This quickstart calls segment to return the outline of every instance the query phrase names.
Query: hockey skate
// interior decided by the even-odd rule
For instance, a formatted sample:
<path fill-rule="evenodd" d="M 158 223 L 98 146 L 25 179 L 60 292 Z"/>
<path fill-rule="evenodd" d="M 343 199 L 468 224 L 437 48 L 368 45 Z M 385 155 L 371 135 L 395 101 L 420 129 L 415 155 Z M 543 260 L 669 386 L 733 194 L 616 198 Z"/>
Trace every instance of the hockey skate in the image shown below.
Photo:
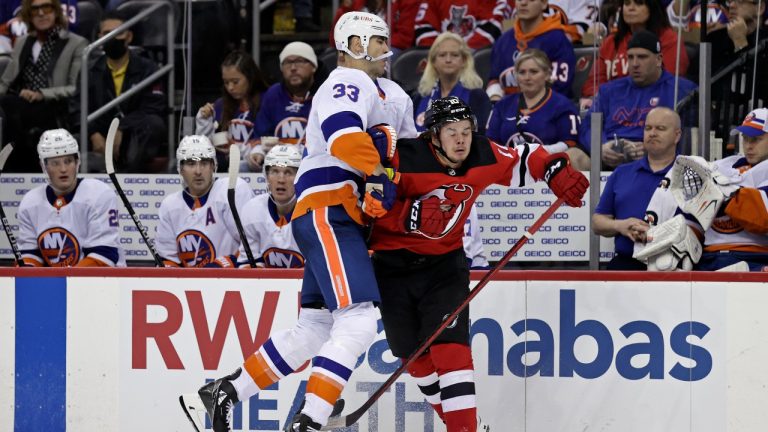
<path fill-rule="evenodd" d="M 211 420 L 213 432 L 231 432 L 232 411 L 238 400 L 236 392 L 230 381 L 238 377 L 242 371 L 239 367 L 234 373 L 211 382 L 201 387 L 196 394 L 184 394 L 179 397 L 180 403 L 187 417 L 197 432 L 205 432 L 204 414 L 207 414 Z"/>
<path fill-rule="evenodd" d="M 490 426 L 484 423 L 480 417 L 478 417 L 478 419 L 477 432 L 490 432 Z"/>
<path fill-rule="evenodd" d="M 294 432 L 293 425 L 300 422 L 300 419 L 302 415 L 302 411 L 305 404 L 305 400 L 302 401 L 299 407 L 291 420 L 287 423 L 283 432 Z M 333 408 L 330 417 L 334 417 L 339 416 L 345 407 L 345 403 L 344 399 L 338 399 Z"/>
<path fill-rule="evenodd" d="M 292 420 L 289 431 L 292 432 L 317 432 L 321 430 L 322 425 L 313 421 L 308 415 L 299 412 L 298 418 Z"/>

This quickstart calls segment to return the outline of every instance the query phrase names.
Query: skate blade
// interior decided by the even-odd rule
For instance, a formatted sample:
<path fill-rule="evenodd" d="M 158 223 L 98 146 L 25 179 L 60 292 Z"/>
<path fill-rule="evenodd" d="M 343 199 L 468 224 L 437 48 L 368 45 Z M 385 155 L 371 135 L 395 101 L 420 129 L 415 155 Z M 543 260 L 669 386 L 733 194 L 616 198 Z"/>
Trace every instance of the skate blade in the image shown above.
<path fill-rule="evenodd" d="M 196 432 L 205 432 L 204 420 L 206 415 L 206 410 L 198 394 L 193 393 L 191 394 L 183 394 L 179 397 L 179 401 L 184 412 L 190 422 L 194 428 Z"/>

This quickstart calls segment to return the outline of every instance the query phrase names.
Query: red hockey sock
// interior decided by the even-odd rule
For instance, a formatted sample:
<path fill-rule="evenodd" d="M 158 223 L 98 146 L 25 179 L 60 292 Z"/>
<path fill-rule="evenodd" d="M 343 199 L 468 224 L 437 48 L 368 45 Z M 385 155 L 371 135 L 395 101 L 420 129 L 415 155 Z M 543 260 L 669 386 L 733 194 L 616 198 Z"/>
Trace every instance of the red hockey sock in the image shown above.
<path fill-rule="evenodd" d="M 470 346 L 454 343 L 433 345 L 430 349 L 430 357 L 439 377 L 441 402 L 444 413 L 444 419 L 448 432 L 476 432 L 477 426 L 475 391 L 473 372 L 473 366 Z"/>
<path fill-rule="evenodd" d="M 408 372 L 415 380 L 427 402 L 431 404 L 433 408 L 443 422 L 445 422 L 440 396 L 440 392 L 439 379 L 429 354 L 424 354 L 413 362 L 408 368 Z"/>

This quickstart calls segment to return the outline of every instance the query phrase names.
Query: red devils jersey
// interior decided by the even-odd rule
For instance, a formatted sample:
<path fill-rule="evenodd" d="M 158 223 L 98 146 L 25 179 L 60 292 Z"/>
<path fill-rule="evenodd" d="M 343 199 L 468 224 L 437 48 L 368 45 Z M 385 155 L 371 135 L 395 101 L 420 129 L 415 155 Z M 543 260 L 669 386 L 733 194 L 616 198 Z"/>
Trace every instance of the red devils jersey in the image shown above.
<path fill-rule="evenodd" d="M 474 135 L 469 155 L 460 168 L 454 169 L 445 166 L 439 162 L 429 141 L 421 138 L 398 140 L 396 153 L 393 163 L 401 175 L 397 199 L 392 209 L 383 217 L 375 221 L 370 243 L 371 250 L 405 249 L 422 255 L 439 255 L 462 247 L 463 228 L 473 203 L 485 188 L 492 184 L 523 186 L 541 178 L 543 174 L 544 159 L 549 155 L 543 148 L 536 145 L 517 147 L 513 149 L 501 146 L 480 135 Z M 415 200 L 420 200 L 421 222 L 417 229 L 407 232 L 405 227 L 410 219 L 411 206 Z"/>

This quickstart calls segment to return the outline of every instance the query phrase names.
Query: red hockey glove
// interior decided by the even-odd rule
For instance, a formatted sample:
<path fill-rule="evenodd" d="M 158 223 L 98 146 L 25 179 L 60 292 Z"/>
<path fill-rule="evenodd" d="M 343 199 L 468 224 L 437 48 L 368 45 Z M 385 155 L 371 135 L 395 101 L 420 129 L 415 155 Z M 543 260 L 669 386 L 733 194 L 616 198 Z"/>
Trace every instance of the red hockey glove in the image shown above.
<path fill-rule="evenodd" d="M 546 158 L 545 163 L 544 179 L 555 195 L 559 198 L 564 198 L 566 203 L 572 207 L 582 207 L 582 199 L 589 185 L 588 181 L 582 173 L 576 170 L 570 165 L 568 157 L 563 153 L 555 153 Z"/>
<path fill-rule="evenodd" d="M 394 128 L 386 124 L 379 124 L 365 130 L 371 137 L 374 145 L 379 153 L 381 162 L 383 164 L 390 162 L 394 155 L 396 148 L 397 134 Z"/>
<path fill-rule="evenodd" d="M 366 191 L 362 207 L 363 212 L 372 217 L 376 218 L 384 216 L 393 206 L 396 196 L 396 185 L 399 180 L 399 174 L 393 170 L 388 169 L 386 174 L 366 177 Z"/>
<path fill-rule="evenodd" d="M 422 200 L 414 200 L 404 206 L 404 227 L 407 232 L 417 231 L 430 238 L 440 238 L 449 232 L 458 223 L 454 218 L 456 211 L 460 209 L 463 202 L 472 197 L 471 189 L 467 188 L 461 189 L 457 186 L 450 186 L 444 192 L 445 199 L 437 196 L 431 196 Z M 463 220 L 461 225 L 463 230 Z"/>

